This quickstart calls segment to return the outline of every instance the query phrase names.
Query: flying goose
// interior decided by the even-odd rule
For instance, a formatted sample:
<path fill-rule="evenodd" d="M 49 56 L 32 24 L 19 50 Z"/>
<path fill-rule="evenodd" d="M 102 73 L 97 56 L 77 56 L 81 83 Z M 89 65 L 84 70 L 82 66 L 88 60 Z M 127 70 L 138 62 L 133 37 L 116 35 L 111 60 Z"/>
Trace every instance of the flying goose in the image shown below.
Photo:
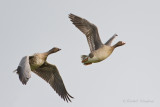
<path fill-rule="evenodd" d="M 38 75 L 39 76 L 43 79 L 50 84 L 50 85 L 56 92 L 61 98 L 68 102 L 69 101 L 71 102 L 70 98 L 73 98 L 67 91 L 65 87 L 62 79 L 56 66 L 49 63 L 46 60 L 49 54 L 55 53 L 62 50 L 56 47 L 55 47 L 50 50 L 46 52 L 42 53 L 35 53 L 34 55 L 30 56 L 24 56 L 21 60 L 19 64 L 19 65 L 15 71 L 15 72 L 17 71 L 18 76 L 19 74 L 19 78 L 22 83 L 22 84 L 26 84 L 31 76 L 31 71 Z"/>
<path fill-rule="evenodd" d="M 69 14 L 69 17 L 72 22 L 81 32 L 85 34 L 90 48 L 90 54 L 88 55 L 83 55 L 81 56 L 82 62 L 84 65 L 88 65 L 90 64 L 99 62 L 105 59 L 110 56 L 114 49 L 117 47 L 124 45 L 125 43 L 121 41 L 117 42 L 115 45 L 111 46 L 111 44 L 115 37 L 119 35 L 115 34 L 104 44 L 102 43 L 100 38 L 99 35 L 98 30 L 96 26 L 85 19 L 82 18 L 73 14 Z"/>

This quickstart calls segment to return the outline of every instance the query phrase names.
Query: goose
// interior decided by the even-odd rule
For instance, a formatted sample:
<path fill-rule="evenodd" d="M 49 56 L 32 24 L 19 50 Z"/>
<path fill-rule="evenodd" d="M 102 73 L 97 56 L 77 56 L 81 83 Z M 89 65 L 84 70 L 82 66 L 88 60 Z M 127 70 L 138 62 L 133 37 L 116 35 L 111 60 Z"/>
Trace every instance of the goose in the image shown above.
<path fill-rule="evenodd" d="M 70 98 L 73 98 L 67 91 L 64 84 L 62 79 L 56 66 L 51 64 L 46 61 L 49 54 L 55 53 L 62 50 L 56 47 L 55 47 L 50 50 L 46 52 L 42 53 L 35 53 L 34 55 L 30 56 L 24 56 L 21 60 L 16 70 L 14 70 L 15 73 L 16 71 L 19 76 L 19 78 L 22 83 L 22 84 L 26 85 L 26 84 L 31 76 L 31 71 L 33 72 L 43 79 L 48 83 L 50 84 L 50 85 L 63 100 L 68 102 L 69 101 L 71 102 Z"/>
<path fill-rule="evenodd" d="M 83 64 L 85 65 L 89 65 L 93 63 L 96 63 L 102 61 L 111 55 L 114 49 L 125 44 L 125 42 L 120 41 L 115 44 L 116 45 L 111 46 L 112 41 L 114 40 L 116 36 L 117 36 L 119 35 L 115 34 L 104 44 L 102 43 L 100 38 L 99 35 L 98 30 L 96 26 L 85 19 L 75 15 L 71 13 L 70 12 L 69 17 L 70 19 L 73 24 L 86 36 L 90 50 L 90 51 L 89 55 L 82 55 L 81 58 Z"/>

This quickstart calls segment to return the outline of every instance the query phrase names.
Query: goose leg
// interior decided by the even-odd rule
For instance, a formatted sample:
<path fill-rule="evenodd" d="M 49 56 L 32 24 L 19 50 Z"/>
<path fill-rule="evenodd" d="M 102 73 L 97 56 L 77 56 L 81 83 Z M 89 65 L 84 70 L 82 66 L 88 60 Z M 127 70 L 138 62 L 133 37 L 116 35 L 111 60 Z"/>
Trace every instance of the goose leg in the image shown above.
<path fill-rule="evenodd" d="M 87 60 L 88 62 L 88 58 L 86 58 L 82 60 L 82 63 L 86 62 Z"/>
<path fill-rule="evenodd" d="M 84 65 L 89 65 L 93 63 L 91 63 L 84 63 Z"/>

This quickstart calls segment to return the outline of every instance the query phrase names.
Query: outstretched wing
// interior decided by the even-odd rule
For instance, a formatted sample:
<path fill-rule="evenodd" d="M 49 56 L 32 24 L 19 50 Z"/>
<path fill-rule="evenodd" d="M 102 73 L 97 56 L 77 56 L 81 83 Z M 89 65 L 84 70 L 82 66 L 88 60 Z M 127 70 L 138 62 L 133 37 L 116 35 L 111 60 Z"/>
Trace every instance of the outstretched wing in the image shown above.
<path fill-rule="evenodd" d="M 19 76 L 19 78 L 22 83 L 22 84 L 26 84 L 31 76 L 30 71 L 31 73 L 31 69 L 29 63 L 29 56 L 24 56 L 21 60 L 18 67 L 15 71 L 17 71 L 17 73 Z"/>
<path fill-rule="evenodd" d="M 112 42 L 115 38 L 115 37 L 119 35 L 115 34 L 105 43 L 105 45 L 109 45 L 110 46 Z"/>
<path fill-rule="evenodd" d="M 62 79 L 60 75 L 56 66 L 54 65 L 48 64 L 50 63 L 45 62 L 42 66 L 37 69 L 35 70 L 37 71 L 32 71 L 35 73 L 43 79 L 50 84 L 50 85 L 56 92 L 59 96 L 65 100 L 63 101 L 68 101 L 66 102 L 70 101 L 71 102 L 70 98 L 73 98 L 67 91 L 65 87 Z"/>
<path fill-rule="evenodd" d="M 86 35 L 87 40 L 90 48 L 91 53 L 92 52 L 100 47 L 101 47 L 102 43 L 99 36 L 97 27 L 93 24 L 88 21 L 87 20 L 73 14 L 69 14 L 69 17 L 70 19 L 77 28 Z"/>

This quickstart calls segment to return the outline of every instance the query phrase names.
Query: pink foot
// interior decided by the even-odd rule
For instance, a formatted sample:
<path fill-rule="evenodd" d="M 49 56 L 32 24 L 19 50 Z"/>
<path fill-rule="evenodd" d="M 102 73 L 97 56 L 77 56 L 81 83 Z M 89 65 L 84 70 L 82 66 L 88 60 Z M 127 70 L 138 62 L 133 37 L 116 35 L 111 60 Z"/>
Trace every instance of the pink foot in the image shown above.
<path fill-rule="evenodd" d="M 82 63 L 83 63 L 89 60 L 88 59 L 88 58 L 84 59 L 83 58 Z"/>
<path fill-rule="evenodd" d="M 89 65 L 93 63 L 91 63 L 84 63 L 84 65 Z"/>

